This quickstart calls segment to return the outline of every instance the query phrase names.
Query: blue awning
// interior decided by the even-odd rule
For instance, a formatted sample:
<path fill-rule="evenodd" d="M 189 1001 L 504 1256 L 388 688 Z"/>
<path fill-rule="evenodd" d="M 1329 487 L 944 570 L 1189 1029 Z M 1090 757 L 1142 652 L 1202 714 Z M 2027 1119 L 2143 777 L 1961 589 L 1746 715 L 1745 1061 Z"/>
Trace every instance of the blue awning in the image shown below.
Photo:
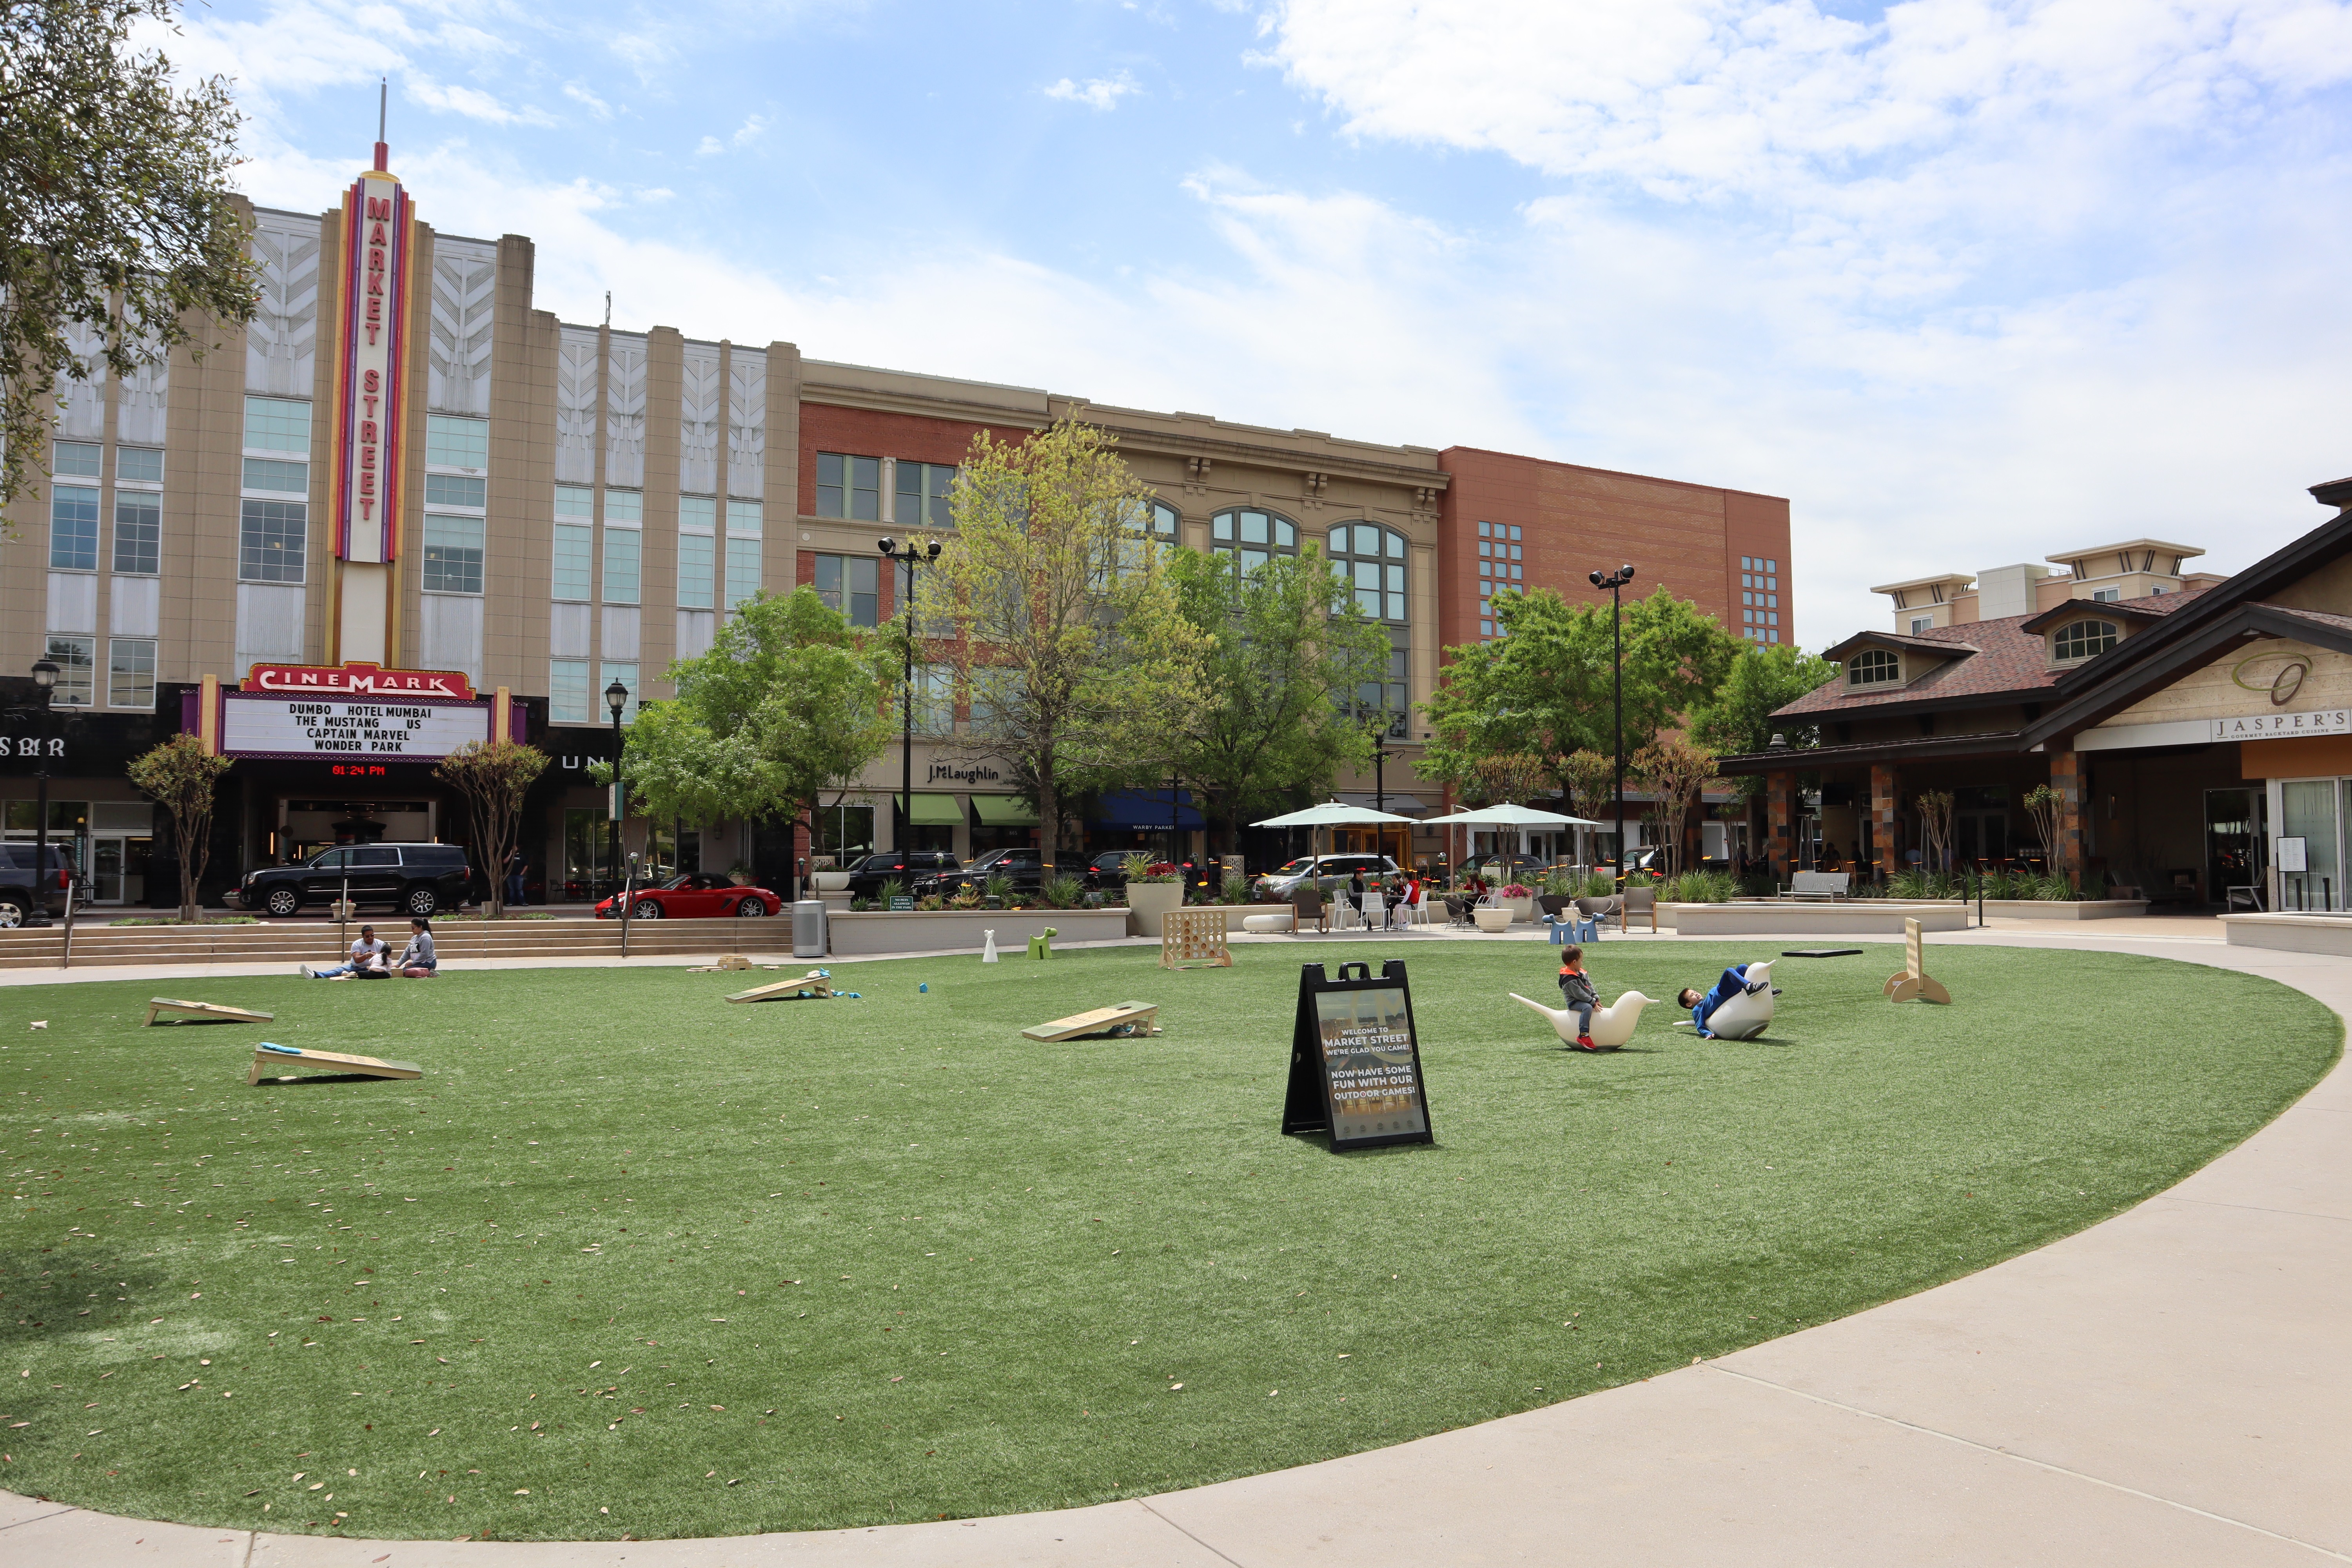
<path fill-rule="evenodd" d="M 1094 821 L 1100 826 L 1145 830 L 1167 830 L 1171 824 L 1170 791 L 1110 791 L 1099 797 Z M 1199 830 L 1206 826 L 1201 813 L 1192 805 L 1190 790 L 1177 791 L 1175 810 L 1176 826 L 1181 830 Z"/>

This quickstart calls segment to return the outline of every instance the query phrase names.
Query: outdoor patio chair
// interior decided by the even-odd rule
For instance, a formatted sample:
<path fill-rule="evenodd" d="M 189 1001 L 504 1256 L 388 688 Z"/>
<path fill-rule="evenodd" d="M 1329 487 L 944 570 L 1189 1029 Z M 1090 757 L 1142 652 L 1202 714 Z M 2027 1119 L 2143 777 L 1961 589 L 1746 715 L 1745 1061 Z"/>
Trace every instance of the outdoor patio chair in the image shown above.
<path fill-rule="evenodd" d="M 1457 897 L 1446 897 L 1444 901 L 1449 918 L 1448 921 L 1449 927 L 1467 927 L 1473 923 L 1470 917 L 1471 900 Z"/>
<path fill-rule="evenodd" d="M 1622 897 L 1617 910 L 1621 931 L 1630 931 L 1630 919 L 1645 917 L 1654 934 L 1658 929 L 1656 915 L 1657 892 L 1654 887 L 1628 888 Z"/>
<path fill-rule="evenodd" d="M 1295 892 L 1291 900 L 1296 911 L 1295 929 L 1303 929 L 1307 921 L 1313 920 L 1318 931 L 1327 931 L 1330 929 L 1328 910 L 1321 889 L 1310 886 L 1301 888 Z"/>

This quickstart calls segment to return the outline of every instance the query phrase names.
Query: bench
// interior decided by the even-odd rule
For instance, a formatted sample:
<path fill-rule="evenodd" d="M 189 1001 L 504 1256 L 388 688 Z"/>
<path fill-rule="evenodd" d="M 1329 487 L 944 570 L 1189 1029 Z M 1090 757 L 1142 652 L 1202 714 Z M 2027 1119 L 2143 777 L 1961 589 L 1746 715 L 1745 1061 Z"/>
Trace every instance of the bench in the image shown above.
<path fill-rule="evenodd" d="M 1851 872 L 1801 871 L 1793 872 L 1789 897 L 1801 900 L 1842 900 L 1851 896 L 1852 880 Z"/>

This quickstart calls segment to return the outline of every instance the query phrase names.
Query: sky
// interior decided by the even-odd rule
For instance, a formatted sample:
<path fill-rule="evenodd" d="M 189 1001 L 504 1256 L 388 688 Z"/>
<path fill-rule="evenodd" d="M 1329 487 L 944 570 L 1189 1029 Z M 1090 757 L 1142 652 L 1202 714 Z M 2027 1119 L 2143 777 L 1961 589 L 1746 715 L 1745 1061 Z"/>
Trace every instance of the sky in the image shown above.
<path fill-rule="evenodd" d="M 536 239 L 538 302 L 572 321 L 674 326 L 695 337 L 794 341 L 809 356 L 1048 388 L 1100 401 L 1399 444 L 1476 446 L 1788 497 L 1797 641 L 1816 648 L 1892 616 L 1869 585 L 2146 536 L 2205 547 L 2207 570 L 2237 570 L 2326 520 L 2304 488 L 2352 472 L 2343 382 L 2352 332 L 2339 232 L 2352 204 L 2352 7 L 2325 0 L 1917 0 L 1888 6 L 1829 0 L 806 0 L 654 8 L 578 0 L 559 7 L 425 0 L 218 0 L 157 41 L 184 73 L 228 75 L 245 109 L 243 188 L 262 205 L 320 210 L 370 156 L 379 76 L 390 77 L 392 162 L 427 220 L 445 232 Z"/>

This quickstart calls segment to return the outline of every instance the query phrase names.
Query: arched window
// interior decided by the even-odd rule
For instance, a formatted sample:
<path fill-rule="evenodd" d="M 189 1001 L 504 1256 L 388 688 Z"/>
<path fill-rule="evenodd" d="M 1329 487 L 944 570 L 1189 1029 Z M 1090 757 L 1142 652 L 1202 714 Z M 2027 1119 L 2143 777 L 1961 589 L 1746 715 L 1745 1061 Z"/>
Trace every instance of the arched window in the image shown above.
<path fill-rule="evenodd" d="M 1273 555 L 1296 555 L 1299 533 L 1295 523 L 1280 515 L 1255 509 L 1232 509 L 1215 513 L 1212 521 L 1212 549 L 1216 555 L 1235 557 L 1237 570 L 1244 576 L 1263 565 Z"/>
<path fill-rule="evenodd" d="M 1367 521 L 1336 526 L 1328 536 L 1328 548 L 1336 574 L 1353 586 L 1357 608 L 1370 619 L 1402 624 L 1408 619 L 1407 574 L 1408 548 L 1406 535 Z"/>
<path fill-rule="evenodd" d="M 1900 662 L 1896 655 L 1887 650 L 1873 648 L 1861 651 L 1849 661 L 1847 668 L 1849 684 L 1857 687 L 1896 682 L 1900 677 Z"/>
<path fill-rule="evenodd" d="M 1176 509 L 1155 498 L 1147 503 L 1150 516 L 1150 532 L 1163 544 L 1172 546 L 1179 542 L 1180 515 Z"/>
<path fill-rule="evenodd" d="M 2086 659 L 2113 648 L 2119 639 L 2119 630 L 2114 623 L 2101 619 L 2088 619 L 2066 625 L 2058 631 L 2053 640 L 2053 654 L 2056 660 L 2064 662 Z"/>
<path fill-rule="evenodd" d="M 1144 540 L 1154 542 L 1161 551 L 1173 549 L 1181 542 L 1180 530 L 1181 516 L 1175 509 L 1153 496 L 1135 502 L 1133 532 L 1118 546 L 1114 571 L 1120 575 L 1141 570 L 1144 560 Z"/>

